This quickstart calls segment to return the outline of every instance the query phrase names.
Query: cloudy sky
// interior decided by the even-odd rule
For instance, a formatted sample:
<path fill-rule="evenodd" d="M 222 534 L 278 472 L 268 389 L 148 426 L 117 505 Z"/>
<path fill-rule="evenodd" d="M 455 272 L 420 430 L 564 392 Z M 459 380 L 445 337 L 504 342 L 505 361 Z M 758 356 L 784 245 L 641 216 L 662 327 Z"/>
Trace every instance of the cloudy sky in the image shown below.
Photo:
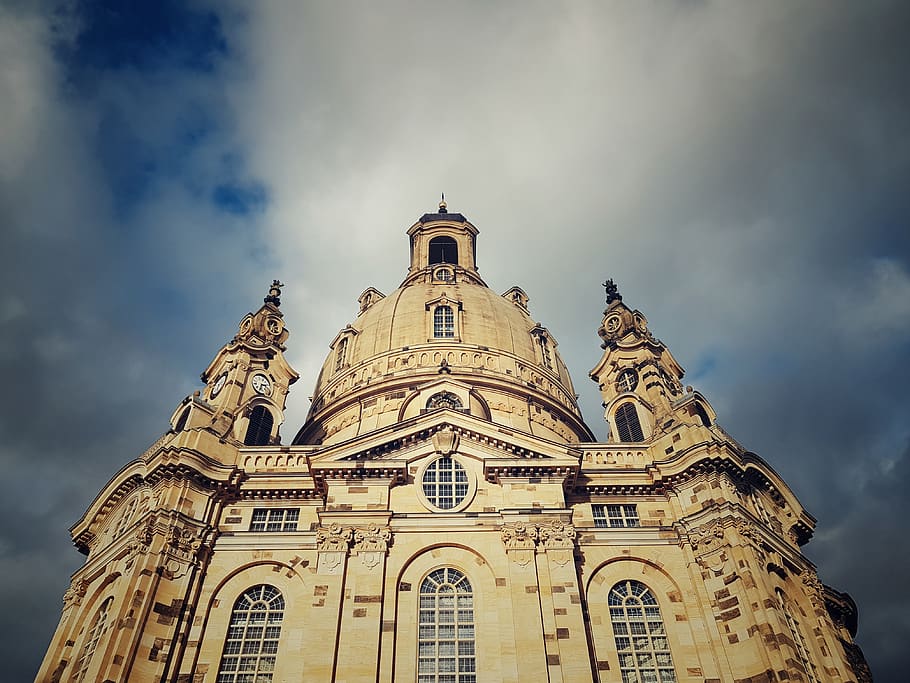
<path fill-rule="evenodd" d="M 532 315 L 556 335 L 593 430 L 604 435 L 596 386 L 585 376 L 598 360 L 604 277 L 616 279 L 628 305 L 642 310 L 735 437 L 778 469 L 819 523 L 807 551 L 825 582 L 851 594 L 860 606 L 860 637 L 877 681 L 903 681 L 910 628 L 910 547 L 905 522 L 910 514 L 910 164 L 907 3 L 864 2 L 411 2 L 253 3 L 159 0 L 143 11 L 101 2 L 49 3 L 7 0 L 0 7 L 0 363 L 6 382 L 0 421 L 0 605 L 0 678 L 16 681 L 33 678 L 59 617 L 62 595 L 81 559 L 66 532 L 111 475 L 166 430 L 169 416 L 246 312 L 257 309 L 273 277 L 283 280 L 290 360 L 302 376 L 291 396 L 283 438 L 290 441 L 305 416 L 316 373 L 337 330 L 355 318 L 357 295 L 369 285 L 389 293 L 404 277 L 408 255 L 405 230 L 445 192 L 451 210 L 463 212 L 480 230 L 478 264 L 489 285 L 500 292 L 518 283 L 530 294 Z"/>

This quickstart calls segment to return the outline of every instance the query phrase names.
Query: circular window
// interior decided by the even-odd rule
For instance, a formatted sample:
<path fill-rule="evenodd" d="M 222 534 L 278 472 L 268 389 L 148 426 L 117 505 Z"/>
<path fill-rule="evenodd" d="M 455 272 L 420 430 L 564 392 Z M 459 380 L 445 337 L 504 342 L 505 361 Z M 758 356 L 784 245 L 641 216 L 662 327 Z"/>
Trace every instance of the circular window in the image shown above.
<path fill-rule="evenodd" d="M 632 391 L 636 388 L 638 381 L 637 373 L 632 369 L 625 369 L 618 376 L 616 384 L 620 392 L 627 392 Z"/>
<path fill-rule="evenodd" d="M 451 269 L 447 268 L 440 268 L 435 271 L 434 275 L 437 280 L 444 281 L 451 281 L 453 278 L 453 273 Z"/>
<path fill-rule="evenodd" d="M 465 468 L 451 456 L 442 456 L 430 462 L 425 468 L 420 476 L 422 496 L 428 506 L 442 510 L 457 510 L 466 506 L 469 501 L 469 497 L 475 487 Z"/>

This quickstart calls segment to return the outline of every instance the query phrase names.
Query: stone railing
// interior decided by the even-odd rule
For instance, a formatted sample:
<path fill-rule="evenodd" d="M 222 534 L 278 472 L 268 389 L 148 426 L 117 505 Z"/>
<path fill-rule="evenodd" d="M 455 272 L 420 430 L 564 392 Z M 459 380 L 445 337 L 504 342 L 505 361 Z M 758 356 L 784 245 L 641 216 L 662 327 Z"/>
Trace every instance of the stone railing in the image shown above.
<path fill-rule="evenodd" d="M 581 459 L 582 469 L 595 469 L 599 466 L 612 467 L 643 468 L 654 462 L 649 446 L 626 444 L 607 445 L 601 444 L 587 445 L 583 444 L 575 447 L 581 452 Z"/>

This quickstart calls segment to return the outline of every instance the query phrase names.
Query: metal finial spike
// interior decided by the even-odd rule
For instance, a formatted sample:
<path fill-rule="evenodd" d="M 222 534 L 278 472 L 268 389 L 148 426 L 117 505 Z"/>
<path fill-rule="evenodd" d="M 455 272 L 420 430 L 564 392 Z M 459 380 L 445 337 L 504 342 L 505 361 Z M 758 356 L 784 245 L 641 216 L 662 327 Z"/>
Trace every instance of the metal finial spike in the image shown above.
<path fill-rule="evenodd" d="M 444 193 L 445 192 L 441 193 L 441 200 L 439 204 L 439 213 L 446 213 L 447 211 L 447 205 L 445 201 Z"/>

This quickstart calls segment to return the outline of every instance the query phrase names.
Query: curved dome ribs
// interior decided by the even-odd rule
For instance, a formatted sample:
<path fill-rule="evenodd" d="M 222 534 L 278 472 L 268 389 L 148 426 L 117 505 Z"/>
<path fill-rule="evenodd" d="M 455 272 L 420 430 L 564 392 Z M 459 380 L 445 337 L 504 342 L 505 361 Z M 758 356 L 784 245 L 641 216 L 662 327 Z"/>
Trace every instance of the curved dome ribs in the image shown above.
<path fill-rule="evenodd" d="M 527 295 L 516 286 L 500 296 L 492 292 L 480 276 L 475 265 L 476 228 L 460 214 L 442 211 L 425 215 L 408 230 L 411 257 L 408 273 L 398 289 L 387 297 L 369 287 L 361 297 L 358 317 L 336 336 L 318 379 L 307 421 L 294 440 L 298 444 L 333 443 L 397 423 L 403 405 L 424 406 L 429 396 L 420 401 L 411 400 L 432 384 L 435 392 L 460 393 L 439 384 L 449 382 L 465 387 L 462 412 L 488 418 L 495 423 L 565 443 L 593 441 L 593 435 L 582 419 L 568 371 L 549 332 L 529 316 Z"/>

